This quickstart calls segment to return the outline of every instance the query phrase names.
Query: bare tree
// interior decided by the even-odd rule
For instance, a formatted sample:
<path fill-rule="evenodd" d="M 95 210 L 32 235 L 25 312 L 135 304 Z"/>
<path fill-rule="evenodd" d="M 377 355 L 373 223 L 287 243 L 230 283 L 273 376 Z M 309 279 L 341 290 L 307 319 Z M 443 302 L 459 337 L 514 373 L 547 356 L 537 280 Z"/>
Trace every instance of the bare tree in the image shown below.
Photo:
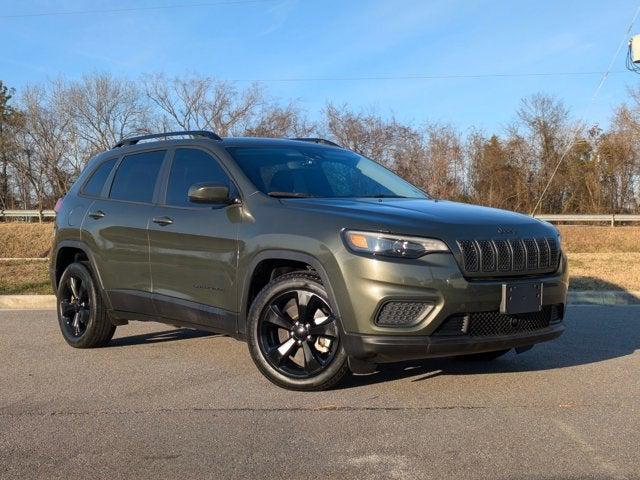
<path fill-rule="evenodd" d="M 51 207 L 56 198 L 64 194 L 91 156 L 110 147 L 123 137 L 142 132 L 182 129 L 208 129 L 224 136 L 244 135 L 276 137 L 325 136 L 392 169 L 402 176 L 436 197 L 468 201 L 526 212 L 535 205 L 556 167 L 560 164 L 540 210 L 548 212 L 638 212 L 640 207 L 640 87 L 629 90 L 629 102 L 616 109 L 608 127 L 577 128 L 562 101 L 540 93 L 523 99 L 512 124 L 503 131 L 488 135 L 472 130 L 464 135 L 451 125 L 432 123 L 421 126 L 400 122 L 392 115 L 384 116 L 371 109 L 355 110 L 346 105 L 327 104 L 316 122 L 311 120 L 295 101 L 283 102 L 273 98 L 258 84 L 244 88 L 206 76 L 192 75 L 169 79 L 159 74 L 134 81 L 114 77 L 108 74 L 90 74 L 77 81 L 59 80 L 25 87 L 9 107 L 11 91 L 0 85 L 0 206 Z"/>
<path fill-rule="evenodd" d="M 77 82 L 65 83 L 60 81 L 55 91 L 61 98 L 57 100 L 64 106 L 64 113 L 73 121 L 77 138 L 86 144 L 86 155 L 90 156 L 100 151 L 111 148 L 115 143 L 124 137 L 148 131 L 149 107 L 141 90 L 136 83 L 123 79 L 117 79 L 106 73 L 96 73 L 91 75 L 87 75 Z"/>
<path fill-rule="evenodd" d="M 17 135 L 20 147 L 20 154 L 15 156 L 13 163 L 15 168 L 33 188 L 38 206 L 43 209 L 47 200 L 64 195 L 72 181 L 67 161 L 67 153 L 70 149 L 70 131 L 72 127 L 70 117 L 66 116 L 61 105 L 55 88 L 48 91 L 39 85 L 25 88 L 21 101 L 25 119 L 22 128 Z"/>
<path fill-rule="evenodd" d="M 314 124 L 309 121 L 300 110 L 296 104 L 290 103 L 285 106 L 280 106 L 274 103 L 264 106 L 257 115 L 255 120 L 255 124 L 247 126 L 243 134 L 248 136 L 271 137 L 306 137 L 312 134 L 317 128 Z"/>
<path fill-rule="evenodd" d="M 170 80 L 160 73 L 145 78 L 143 82 L 146 94 L 160 112 L 160 119 L 158 123 L 163 128 L 189 130 L 199 129 L 212 130 L 223 136 L 240 134 L 250 127 L 260 106 L 264 103 L 264 95 L 262 89 L 255 84 L 240 92 L 233 84 L 204 76 L 176 77 Z"/>

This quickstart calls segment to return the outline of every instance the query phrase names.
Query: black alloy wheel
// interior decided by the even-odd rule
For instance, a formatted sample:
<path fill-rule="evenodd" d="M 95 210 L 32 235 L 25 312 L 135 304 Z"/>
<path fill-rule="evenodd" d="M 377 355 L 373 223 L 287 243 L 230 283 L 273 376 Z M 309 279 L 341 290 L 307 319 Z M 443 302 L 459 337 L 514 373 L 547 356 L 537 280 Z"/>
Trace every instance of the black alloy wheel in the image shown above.
<path fill-rule="evenodd" d="M 64 338 L 69 345 L 78 348 L 88 348 L 106 346 L 113 336 L 116 328 L 109 318 L 102 297 L 89 268 L 88 262 L 76 262 L 69 265 L 65 270 L 58 283 L 57 295 L 57 309 L 59 325 Z"/>
<path fill-rule="evenodd" d="M 335 319 L 327 302 L 311 291 L 296 289 L 288 291 L 273 298 L 262 314 L 260 321 L 260 348 L 272 366 L 278 371 L 288 376 L 300 378 L 310 378 L 322 371 L 335 357 L 338 346 L 338 332 Z"/>
<path fill-rule="evenodd" d="M 317 274 L 307 271 L 299 271 L 286 274 L 276 278 L 263 288 L 252 304 L 248 318 L 248 340 L 251 356 L 259 370 L 272 382 L 282 387 L 295 390 L 326 390 L 340 382 L 349 372 L 347 357 L 340 338 L 341 327 L 337 316 L 331 307 L 326 290 Z"/>
<path fill-rule="evenodd" d="M 58 298 L 60 314 L 62 318 L 62 325 L 67 335 L 74 338 L 80 338 L 86 331 L 91 313 L 89 292 L 81 278 L 74 275 L 69 275 L 61 285 L 59 297 Z"/>

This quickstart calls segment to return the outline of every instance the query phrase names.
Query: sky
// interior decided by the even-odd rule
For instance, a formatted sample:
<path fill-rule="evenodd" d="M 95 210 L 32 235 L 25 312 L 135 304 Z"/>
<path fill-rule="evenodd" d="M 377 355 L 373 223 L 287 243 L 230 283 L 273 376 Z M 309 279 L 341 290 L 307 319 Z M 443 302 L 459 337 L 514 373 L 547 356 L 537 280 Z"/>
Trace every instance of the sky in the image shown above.
<path fill-rule="evenodd" d="M 613 109 L 628 98 L 628 87 L 640 85 L 640 76 L 625 70 L 626 44 L 595 101 L 590 101 L 600 80 L 600 74 L 531 76 L 491 76 L 476 78 L 405 78 L 419 76 L 458 76 L 582 72 L 604 72 L 608 67 L 638 7 L 637 0 L 530 1 L 352 0 L 136 0 L 92 1 L 70 0 L 0 0 L 0 79 L 15 89 L 62 76 L 73 80 L 91 72 L 109 72 L 118 77 L 135 78 L 148 73 L 163 72 L 170 76 L 194 73 L 235 81 L 240 88 L 258 79 L 274 97 L 284 102 L 294 99 L 314 119 L 328 102 L 379 113 L 418 125 L 428 122 L 447 122 L 463 130 L 473 127 L 499 133 L 513 120 L 521 98 L 541 91 L 563 100 L 573 116 L 606 126 Z M 640 33 L 639 19 L 632 33 Z"/>

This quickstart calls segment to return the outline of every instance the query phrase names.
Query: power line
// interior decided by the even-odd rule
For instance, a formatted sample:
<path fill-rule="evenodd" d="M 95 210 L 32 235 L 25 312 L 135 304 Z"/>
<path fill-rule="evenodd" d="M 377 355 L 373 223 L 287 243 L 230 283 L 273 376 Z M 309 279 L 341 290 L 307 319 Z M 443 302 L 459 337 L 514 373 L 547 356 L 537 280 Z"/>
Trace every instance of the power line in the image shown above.
<path fill-rule="evenodd" d="M 246 78 L 241 78 L 229 79 L 229 81 L 236 82 L 260 82 L 264 83 L 287 82 L 312 82 L 335 81 L 352 81 L 417 80 L 444 79 L 467 79 L 500 78 L 535 77 L 576 76 L 593 76 L 606 74 L 613 74 L 626 73 L 625 69 L 610 72 L 598 71 L 572 72 L 536 72 L 514 73 L 495 73 L 473 74 L 416 74 L 394 75 L 383 75 L 320 77 L 294 77 L 256 78 L 252 79 Z"/>
<path fill-rule="evenodd" d="M 623 46 L 628 40 L 629 35 L 640 13 L 640 5 L 639 5 L 624 35 L 609 64 L 607 70 L 603 74 L 589 102 L 585 108 L 585 110 L 589 110 L 595 101 L 602 87 L 607 79 L 616 60 Z M 579 131 L 581 130 L 582 126 L 578 125 L 573 134 L 572 138 L 567 147 L 561 156 L 540 196 L 531 213 L 532 216 L 534 216 L 551 184 L 560 166 L 578 138 Z"/>
<path fill-rule="evenodd" d="M 39 17 L 75 15 L 94 14 L 122 13 L 140 11 L 190 8 L 199 7 L 231 6 L 235 5 L 256 4 L 276 1 L 274 0 L 226 0 L 228 1 L 204 2 L 198 3 L 178 4 L 138 7 L 129 7 L 106 9 L 76 10 L 45 12 L 25 14 L 18 14 L 0 15 L 0 19 Z"/>

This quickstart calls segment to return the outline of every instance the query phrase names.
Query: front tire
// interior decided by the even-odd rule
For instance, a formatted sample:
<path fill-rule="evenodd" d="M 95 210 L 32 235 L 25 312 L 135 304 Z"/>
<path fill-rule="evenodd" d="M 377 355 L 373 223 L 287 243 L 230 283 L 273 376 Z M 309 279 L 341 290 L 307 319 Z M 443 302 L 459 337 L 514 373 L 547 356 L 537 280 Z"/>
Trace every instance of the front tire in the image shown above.
<path fill-rule="evenodd" d="M 248 323 L 248 343 L 251 356 L 257 367 L 265 377 L 278 386 L 293 390 L 313 391 L 329 389 L 339 383 L 349 372 L 346 353 L 340 340 L 340 329 L 336 317 L 329 304 L 327 293 L 318 276 L 308 272 L 295 272 L 278 277 L 270 282 L 255 299 L 250 309 Z"/>
<path fill-rule="evenodd" d="M 77 262 L 68 266 L 60 278 L 57 293 L 57 310 L 60 329 L 66 342 L 74 348 L 88 348 L 101 347 L 107 345 L 113 336 L 116 328 L 109 320 L 105 306 L 89 269 L 81 263 Z"/>

